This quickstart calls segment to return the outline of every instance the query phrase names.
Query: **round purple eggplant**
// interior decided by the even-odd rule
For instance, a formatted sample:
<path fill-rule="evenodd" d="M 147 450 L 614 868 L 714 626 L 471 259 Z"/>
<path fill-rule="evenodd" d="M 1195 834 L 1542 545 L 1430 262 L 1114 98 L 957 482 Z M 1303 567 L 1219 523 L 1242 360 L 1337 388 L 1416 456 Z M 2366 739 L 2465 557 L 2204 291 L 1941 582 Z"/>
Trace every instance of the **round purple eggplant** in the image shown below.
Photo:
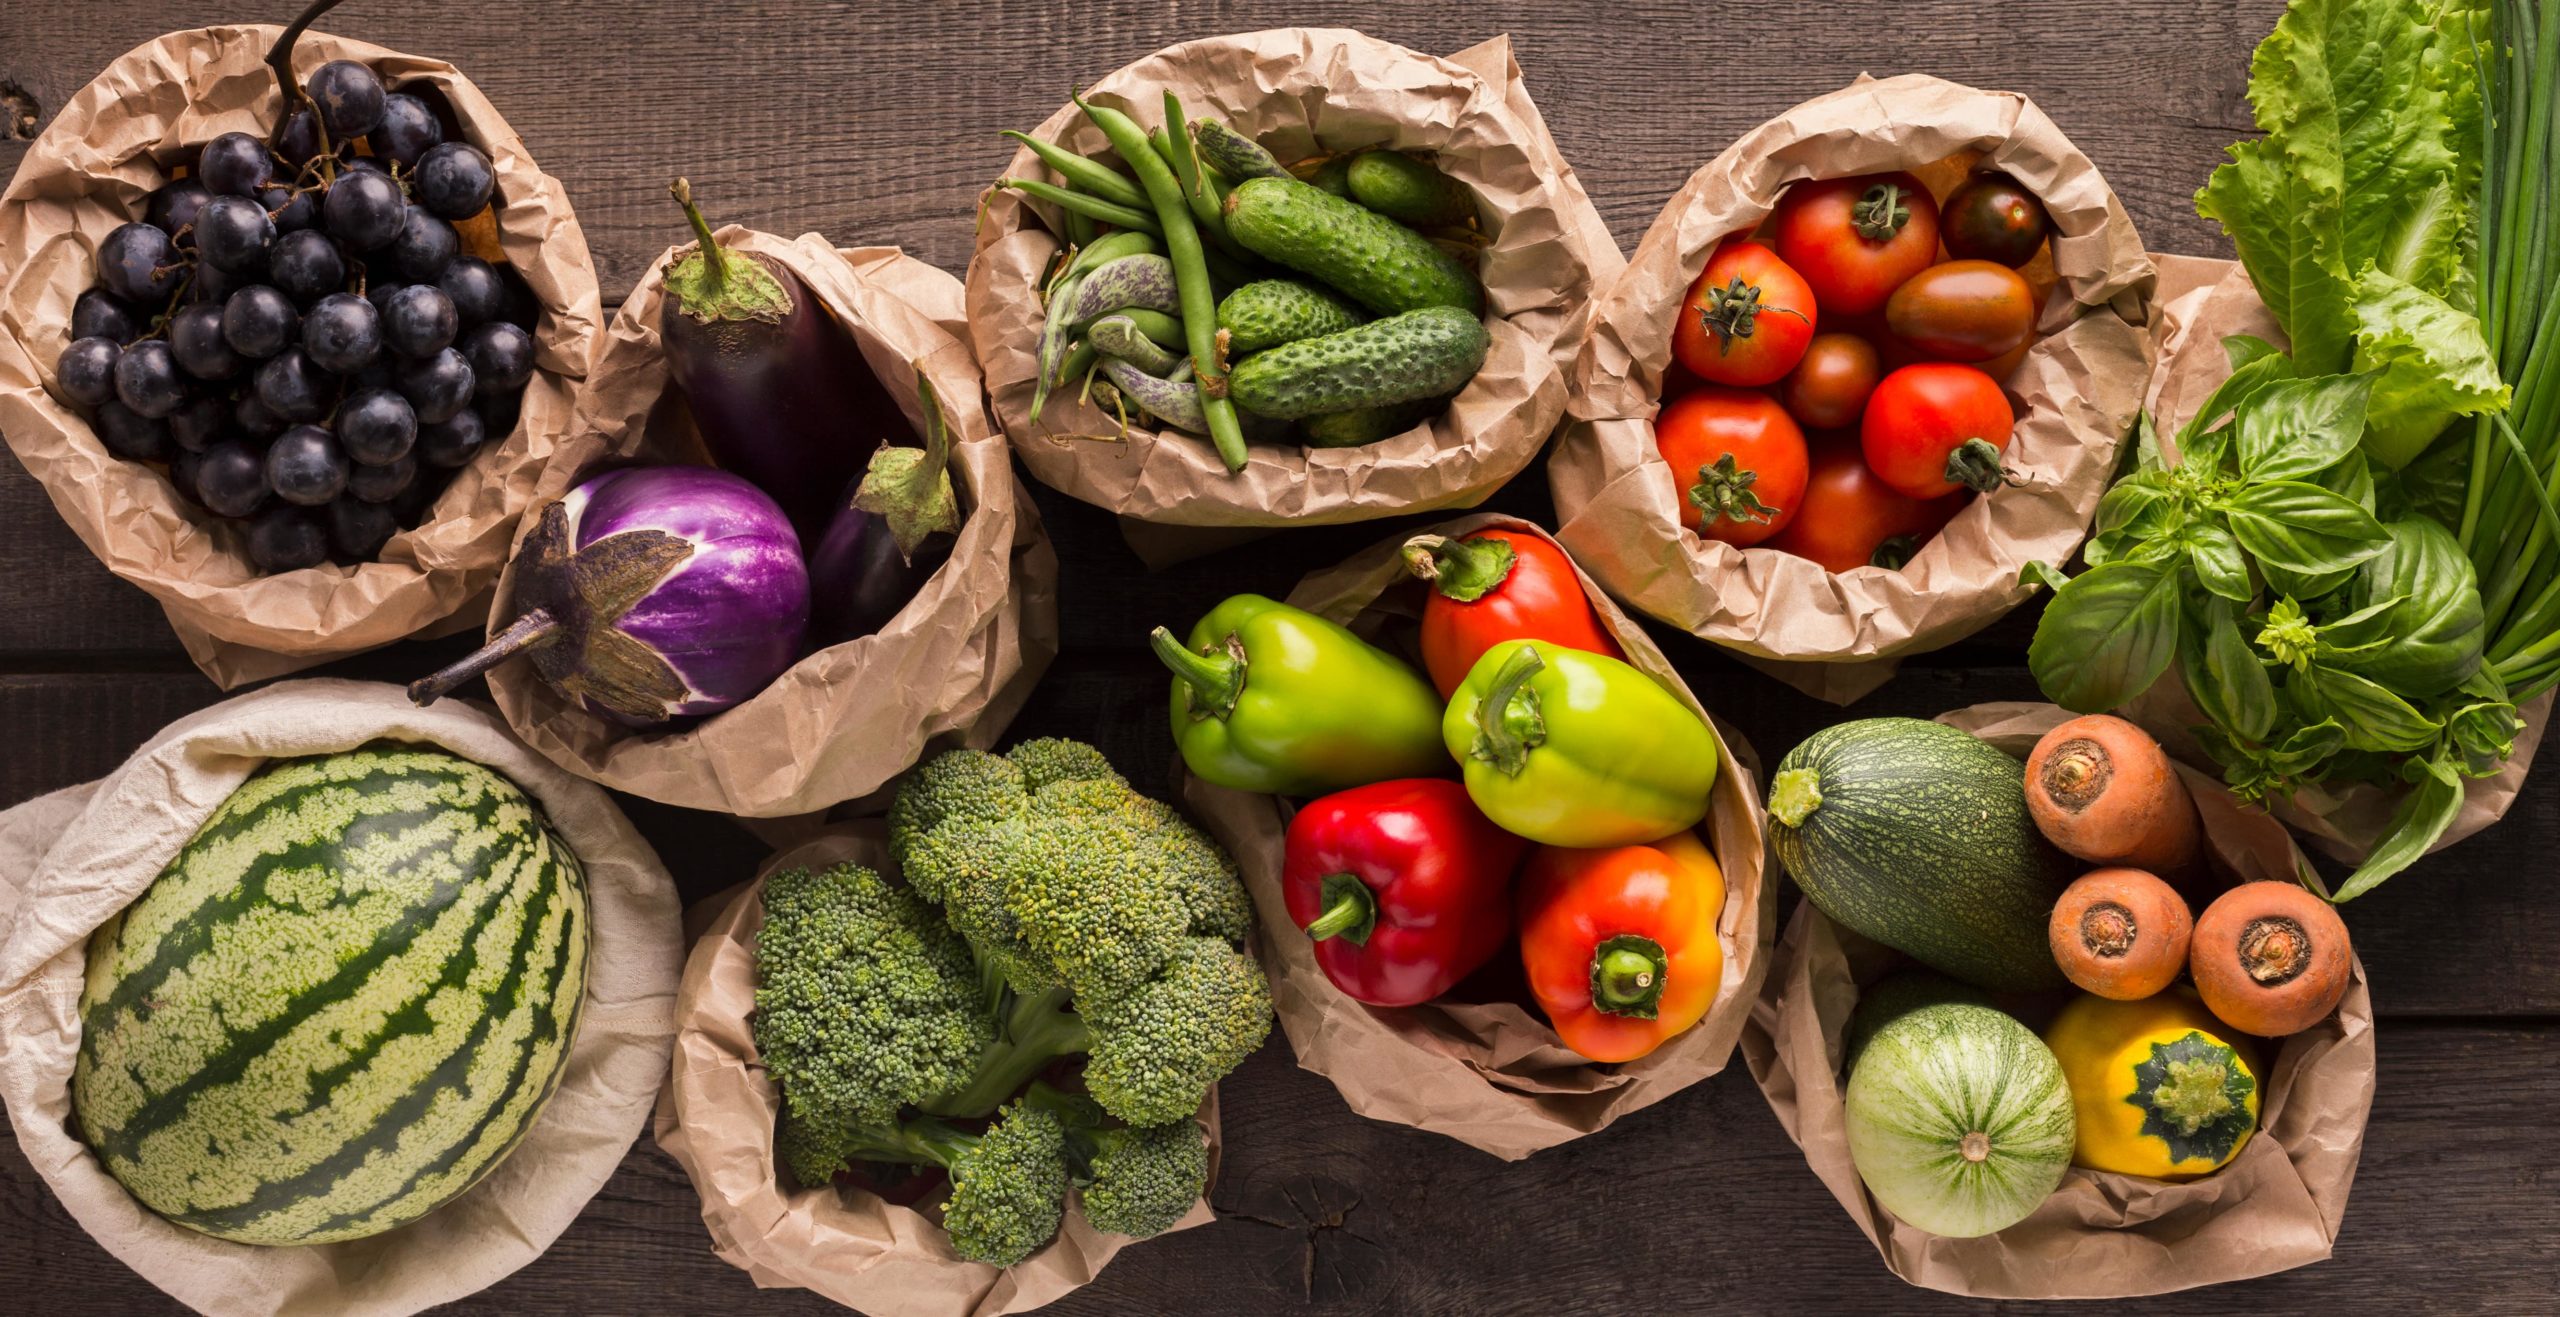
<path fill-rule="evenodd" d="M 526 655 L 549 685 L 601 715 L 635 727 L 716 712 L 754 696 L 798 659 L 807 629 L 811 589 L 797 534 L 773 499 L 737 475 L 709 468 L 673 466 L 616 470 L 590 478 L 544 509 L 514 562 L 513 620 L 475 654 L 410 686 L 411 699 L 426 705 L 512 656 Z"/>
<path fill-rule="evenodd" d="M 864 479 L 848 489 L 808 559 L 812 599 L 811 639 L 821 647 L 872 635 L 890 622 L 950 555 L 962 518 L 949 470 L 950 430 L 935 391 L 920 370 L 916 380 L 927 423 L 923 447 L 882 446 L 873 453 Z"/>

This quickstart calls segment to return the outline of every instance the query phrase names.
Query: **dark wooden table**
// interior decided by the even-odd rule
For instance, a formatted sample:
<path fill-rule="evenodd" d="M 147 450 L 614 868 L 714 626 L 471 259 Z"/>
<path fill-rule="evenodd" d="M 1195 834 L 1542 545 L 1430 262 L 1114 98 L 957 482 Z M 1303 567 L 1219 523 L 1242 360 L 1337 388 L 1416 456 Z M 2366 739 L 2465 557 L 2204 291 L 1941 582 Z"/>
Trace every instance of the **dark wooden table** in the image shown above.
<path fill-rule="evenodd" d="M 1274 25 L 1345 23 L 1435 54 L 1508 31 L 1535 97 L 1626 251 L 1689 172 L 1759 120 L 1865 72 L 1919 71 L 2028 93 L 2102 166 L 2153 249 L 2227 255 L 2190 200 L 2226 143 L 2247 131 L 2246 60 L 2281 8 L 2277 0 L 2024 0 L 1995 8 L 1944 0 L 1561 3 L 1138 3 L 677 3 L 649 0 L 502 6 L 356 2 L 331 18 L 330 29 L 453 61 L 481 85 L 576 200 L 612 306 L 656 253 L 682 236 L 664 181 L 688 173 L 716 219 L 853 243 L 894 243 L 957 274 L 967 262 L 976 192 L 1010 154 L 997 129 L 1035 125 L 1071 87 L 1178 39 Z M 1894 1280 L 1789 1144 L 1738 1061 L 1725 1073 L 1590 1138 L 1512 1166 L 1437 1136 L 1359 1119 L 1276 1038 L 1222 1089 L 1229 1139 L 1217 1224 L 1131 1249 L 1058 1312 L 1943 1311 L 1961 1304 Z M 2560 1197 L 2550 1167 L 2560 1125 L 2560 888 L 2549 880 L 2560 829 L 2560 768 L 2541 773 L 2500 827 L 2406 873 L 2350 910 L 2380 1012 L 2381 1079 L 2361 1175 L 2334 1260 L 2289 1275 L 2145 1302 L 2145 1311 L 2550 1310 L 2560 1286 Z M 103 774 L 164 723 L 221 697 L 185 660 L 155 605 L 96 565 L 14 460 L 0 459 L 0 805 Z M 1171 766 L 1146 628 L 1184 622 L 1233 589 L 1274 591 L 1402 524 L 1303 532 L 1150 576 L 1121 544 L 1110 517 L 1039 490 L 1063 562 L 1066 648 L 1016 729 L 1099 741 L 1142 782 L 1165 785 Z M 761 1293 L 711 1253 L 689 1181 L 647 1140 L 546 1257 L 461 1307 L 488 1312 L 820 1311 L 806 1292 Z M 0 0 L 0 177 L 15 172 L 22 113 L 36 126 L 115 55 L 165 30 L 223 21 L 282 21 L 294 5 L 148 0 Z M 157 1311 L 175 1306 L 86 1239 L 9 1142 L 0 1152 L 0 1307 L 15 1311 Z M 1926 715 L 1979 700 L 2035 697 L 2021 661 L 2031 615 L 1919 661 L 1853 712 Z M 1664 642 L 1699 694 L 1772 756 L 1840 714 L 1676 634 Z M 748 875 L 761 850 L 727 820 L 627 800 L 691 901 Z M 461 651 L 448 643 L 401 645 L 326 671 L 404 681 Z M 1494 505 L 1550 522 L 1545 481 L 1533 471 Z"/>

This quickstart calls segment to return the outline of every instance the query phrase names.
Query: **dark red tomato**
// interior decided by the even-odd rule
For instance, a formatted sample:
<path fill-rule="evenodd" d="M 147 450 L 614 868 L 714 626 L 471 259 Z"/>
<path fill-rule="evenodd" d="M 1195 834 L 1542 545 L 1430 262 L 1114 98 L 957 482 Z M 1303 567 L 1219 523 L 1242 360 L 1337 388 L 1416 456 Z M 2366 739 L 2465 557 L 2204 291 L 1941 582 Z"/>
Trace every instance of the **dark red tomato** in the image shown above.
<path fill-rule="evenodd" d="M 1926 358 L 1979 364 L 2000 357 L 2022 346 L 2033 333 L 2036 311 L 2033 289 L 2014 269 L 1988 260 L 1959 260 L 1930 266 L 1908 280 L 1887 300 L 1886 319 L 1892 335 Z"/>
<path fill-rule="evenodd" d="M 1873 344 L 1851 333 L 1822 333 L 1813 338 L 1802 360 L 1779 387 L 1780 399 L 1800 425 L 1808 429 L 1840 429 L 1854 427 L 1883 372 L 1880 356 Z"/>
<path fill-rule="evenodd" d="M 1807 450 L 1802 430 L 1774 399 L 1761 392 L 1709 386 L 1672 400 L 1655 419 L 1657 449 L 1672 471 L 1683 524 L 1701 536 L 1742 547 L 1758 543 L 1784 529 L 1796 516 L 1807 478 Z"/>
<path fill-rule="evenodd" d="M 2051 218 L 2040 200 L 2005 172 L 1975 173 L 1950 194 L 1941 212 L 1941 237 L 1950 255 L 1958 259 L 1980 259 L 2016 269 L 2030 262 L 2051 234 Z"/>
<path fill-rule="evenodd" d="M 1855 435 L 1842 434 L 1816 437 L 1811 444 L 1809 477 L 1798 518 L 1762 546 L 1806 558 L 1835 574 L 1868 565 L 1898 568 L 1963 505 L 1968 495 L 1960 493 L 1925 501 L 1908 498 L 1889 487 L 1868 468 Z"/>
<path fill-rule="evenodd" d="M 1893 173 L 1793 183 L 1779 203 L 1772 222 L 1776 252 L 1809 284 L 1823 316 L 1862 315 L 1881 308 L 1896 288 L 1937 259 L 1939 226 L 1937 205 L 1928 190 L 1909 173 Z"/>
<path fill-rule="evenodd" d="M 1673 332 L 1674 359 L 1700 378 L 1714 384 L 1756 388 L 1774 383 L 1794 368 L 1815 331 L 1816 303 L 1805 282 L 1767 247 L 1744 239 L 1729 239 L 1720 246 L 1686 296 Z"/>
<path fill-rule="evenodd" d="M 1935 499 L 1964 488 L 1986 493 L 2011 480 L 2000 464 L 2012 436 L 2015 415 L 1996 381 L 1976 367 L 1953 363 L 1921 363 L 1900 368 L 1885 377 L 1870 398 L 1861 426 L 1861 446 L 1868 465 L 1888 486 L 1914 499 Z"/>

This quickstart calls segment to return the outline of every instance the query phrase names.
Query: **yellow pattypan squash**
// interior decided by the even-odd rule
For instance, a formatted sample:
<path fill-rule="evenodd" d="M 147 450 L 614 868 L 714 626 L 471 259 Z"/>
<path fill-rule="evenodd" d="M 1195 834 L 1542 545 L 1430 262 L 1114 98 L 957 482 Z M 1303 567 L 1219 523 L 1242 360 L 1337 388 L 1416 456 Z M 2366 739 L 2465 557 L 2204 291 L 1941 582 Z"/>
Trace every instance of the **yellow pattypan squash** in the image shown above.
<path fill-rule="evenodd" d="M 2218 1169 L 2236 1156 L 2257 1128 L 2262 1088 L 2249 1055 L 2190 988 L 2178 986 L 2145 1000 L 2117 1001 L 2084 994 L 2058 1013 L 2044 1039 L 2059 1060 L 2074 1100 L 2077 1128 L 2074 1163 L 2085 1168 L 2172 1180 L 2190 1179 Z"/>

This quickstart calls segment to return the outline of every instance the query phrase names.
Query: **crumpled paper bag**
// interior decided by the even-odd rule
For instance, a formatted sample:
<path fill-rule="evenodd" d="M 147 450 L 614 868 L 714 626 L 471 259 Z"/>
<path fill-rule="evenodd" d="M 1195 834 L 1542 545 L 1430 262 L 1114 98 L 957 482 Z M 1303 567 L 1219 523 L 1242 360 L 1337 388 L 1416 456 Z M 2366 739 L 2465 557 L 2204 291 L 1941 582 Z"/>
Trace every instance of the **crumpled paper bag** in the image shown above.
<path fill-rule="evenodd" d="M 764 920 L 760 897 L 763 880 L 777 870 L 851 862 L 894 873 L 881 822 L 839 824 L 770 860 L 755 880 L 696 907 L 707 919 L 683 970 L 673 1074 L 657 1105 L 653 1128 L 660 1146 L 686 1169 L 702 1198 L 702 1213 L 718 1256 L 745 1271 L 762 1288 L 805 1288 L 875 1317 L 984 1317 L 1038 1308 L 1091 1281 L 1115 1254 L 1138 1241 L 1094 1229 L 1072 1201 L 1057 1239 L 1010 1269 L 958 1259 L 934 1215 L 849 1189 L 785 1190 L 773 1150 L 780 1098 L 758 1061 L 750 1024 L 755 992 L 754 942 Z M 1215 1088 L 1196 1116 L 1208 1129 L 1213 1184 L 1222 1146 Z M 1205 1198 L 1168 1231 L 1187 1229 L 1216 1219 Z"/>
<path fill-rule="evenodd" d="M 1567 421 L 1549 463 L 1562 541 L 1613 596 L 1656 619 L 1733 650 L 1747 662 L 1819 698 L 1847 704 L 1889 679 L 1898 656 L 1940 648 L 1980 629 L 2029 595 L 2016 578 L 2028 560 L 2065 561 L 2081 540 L 2136 415 L 2149 365 L 2145 328 L 2154 272 L 2129 217 L 2093 163 L 2026 97 L 1907 75 L 1864 81 L 1801 104 L 1754 130 L 1695 173 L 1662 210 L 1623 274 L 1604 289 L 1575 371 Z M 1901 571 L 1865 567 L 1840 575 L 1771 548 L 1741 549 L 1699 537 L 1679 523 L 1680 496 L 1653 436 L 1679 305 L 1721 239 L 1760 226 L 1791 181 L 1910 169 L 1942 198 L 1975 164 L 2008 172 L 2043 199 L 2057 230 L 2048 252 L 2022 271 L 2044 297 L 2036 342 L 2004 383 L 2019 416 L 2007 462 L 2027 483 L 1975 499 Z"/>
<path fill-rule="evenodd" d="M 2222 340 L 2234 334 L 2252 335 L 2284 347 L 2289 342 L 2238 262 L 2181 257 L 2164 260 L 2156 369 L 2147 389 L 2146 410 L 2152 412 L 2165 453 L 2175 454 L 2175 434 L 2232 371 Z M 2406 786 L 2314 785 L 2270 803 L 2272 812 L 2328 855 L 2350 864 L 2360 863 L 2387 832 L 2395 811 L 2408 796 Z M 2486 778 L 2467 779 L 2461 812 L 2429 851 L 2440 851 L 2498 821 L 2515 802 L 2549 721 L 2554 697 L 2549 691 L 2519 708 L 2525 726 L 2501 770 Z M 2213 762 L 2189 730 L 2205 721 L 2174 670 L 2123 710 L 2163 742 L 2179 760 L 2211 768 Z"/>
<path fill-rule="evenodd" d="M 1728 893 L 1718 928 L 1726 958 L 1717 1002 L 1697 1025 L 1637 1062 L 1594 1064 L 1566 1048 L 1540 1014 L 1524 1001 L 1436 1002 L 1405 1008 L 1376 1008 L 1354 1001 L 1332 986 L 1287 911 L 1279 882 L 1289 810 L 1283 799 L 1186 781 L 1185 798 L 1206 827 L 1237 858 L 1264 930 L 1260 951 L 1280 1021 L 1301 1066 L 1330 1078 L 1355 1112 L 1440 1133 L 1510 1161 L 1588 1134 L 1719 1072 L 1732 1052 L 1759 987 L 1775 930 L 1774 862 L 1769 858 L 1756 786 L 1757 763 L 1747 743 L 1708 714 L 1645 632 L 1605 598 L 1585 575 L 1581 584 L 1632 663 L 1677 695 L 1715 730 L 1724 757 L 1703 831 L 1723 871 Z M 1409 535 L 1399 534 L 1302 581 L 1287 601 L 1371 635 L 1419 616 L 1422 586 L 1408 575 L 1398 552 Z M 1526 520 L 1479 513 L 1411 533 L 1460 537 L 1488 528 L 1544 533 Z"/>
<path fill-rule="evenodd" d="M 653 851 L 603 792 L 527 752 L 483 706 L 457 700 L 418 710 L 395 685 L 309 679 L 274 685 L 208 708 L 166 727 L 110 775 L 0 812 L 0 1085 L 20 1149 L 83 1229 L 134 1271 L 195 1310 L 223 1316 L 405 1314 L 466 1297 L 534 1261 L 610 1178 L 645 1125 L 669 1057 L 683 948 L 676 891 Z M 217 805 L 267 760 L 345 751 L 381 739 L 433 745 L 501 772 L 532 796 L 579 858 L 589 885 L 593 926 L 586 1008 L 560 1086 L 522 1142 L 478 1184 L 423 1218 L 367 1240 L 270 1248 L 224 1241 L 169 1223 L 145 1209 L 102 1169 L 74 1129 L 68 1087 L 80 1038 L 79 1002 L 89 934 L 141 894 Z"/>
<path fill-rule="evenodd" d="M 2374 1014 L 2362 965 L 2355 963 L 2348 994 L 2331 1020 L 2283 1041 L 2265 1070 L 2261 1127 L 2230 1165 L 2185 1184 L 2071 1167 L 2055 1193 L 2024 1222 L 1976 1239 L 1943 1239 L 1901 1223 L 1867 1195 L 1848 1150 L 1841 1065 L 1843 1033 L 1863 981 L 1871 981 L 1900 959 L 1894 952 L 1832 923 L 1807 902 L 1795 914 L 1741 1044 L 1743 1053 L 1782 1125 L 1894 1274 L 1923 1287 L 1984 1298 L 2129 1298 L 2271 1274 L 2322 1260 L 2332 1251 L 2358 1164 L 2376 1081 Z M 2291 880 L 2306 862 L 2280 823 L 2236 803 L 2209 775 L 2180 767 L 2199 808 L 2214 868 L 2233 881 Z M 2048 704 L 1992 703 L 1954 711 L 1937 719 L 2021 757 L 2068 713 Z"/>
<path fill-rule="evenodd" d="M 1287 162 L 1324 152 L 1382 146 L 1435 152 L 1439 166 L 1476 189 L 1491 244 L 1482 254 L 1492 348 L 1484 366 L 1452 404 L 1426 424 L 1372 445 L 1331 450 L 1257 444 L 1244 471 L 1230 476 L 1205 438 L 1120 425 L 1099 408 L 1077 402 L 1073 386 L 1052 394 L 1037 426 L 1028 420 L 1044 313 L 1035 286 L 1058 248 L 1054 220 L 1009 191 L 990 192 L 967 279 L 972 338 L 998 422 L 1036 478 L 1072 496 L 1139 521 L 1221 528 L 1332 524 L 1479 503 L 1534 458 L 1559 417 L 1593 289 L 1623 264 L 1608 231 L 1530 98 L 1504 36 L 1438 59 L 1343 29 L 1290 28 L 1198 40 L 1170 47 L 1094 82 L 1083 93 L 1157 126 L 1166 89 L 1178 93 L 1191 117 L 1218 116 Z M 1070 104 L 1032 134 L 1090 155 L 1106 149 L 1100 133 Z M 1006 176 L 1055 179 L 1026 148 L 1007 163 Z M 1184 557 L 1183 545 L 1149 541 L 1152 562 Z"/>
<path fill-rule="evenodd" d="M 94 281 L 94 248 L 116 226 L 141 216 L 146 195 L 166 179 L 164 163 L 228 130 L 268 135 L 281 99 L 264 59 L 281 28 L 247 24 L 174 32 L 124 54 L 70 100 L 27 154 L 0 205 L 0 432 L 76 533 L 111 571 L 155 597 L 196 665 L 226 689 L 288 673 L 416 635 L 439 635 L 476 626 L 591 355 L 601 318 L 595 269 L 563 185 L 541 171 L 495 106 L 450 64 L 310 31 L 294 52 L 301 72 L 340 57 L 371 64 L 392 87 L 421 82 L 440 91 L 497 174 L 499 244 L 541 304 L 535 374 L 524 392 L 519 425 L 460 472 L 417 527 L 397 532 L 376 561 L 261 576 L 244 558 L 245 532 L 181 498 L 158 469 L 113 456 L 78 411 L 48 392 L 76 296 Z"/>
<path fill-rule="evenodd" d="M 488 674 L 492 695 L 517 734 L 562 767 L 610 787 L 680 806 L 753 817 L 808 814 L 874 792 L 933 744 L 989 745 L 1016 713 L 1058 648 L 1056 557 L 980 404 L 981 382 L 963 342 L 959 281 L 892 248 L 834 249 L 815 234 L 788 240 L 731 226 L 714 235 L 733 246 L 772 257 L 797 273 L 856 340 L 868 365 L 905 413 L 890 424 L 920 436 L 924 419 L 913 376 L 920 367 L 932 381 L 953 429 L 951 471 L 968 515 L 948 560 L 889 625 L 873 635 L 810 653 L 751 700 L 670 731 L 635 732 L 564 701 L 524 661 L 505 663 Z M 616 316 L 531 507 L 542 507 L 596 468 L 623 461 L 708 462 L 659 346 L 664 268 L 681 247 L 661 255 Z M 511 616 L 512 568 L 499 582 L 491 635 Z"/>

